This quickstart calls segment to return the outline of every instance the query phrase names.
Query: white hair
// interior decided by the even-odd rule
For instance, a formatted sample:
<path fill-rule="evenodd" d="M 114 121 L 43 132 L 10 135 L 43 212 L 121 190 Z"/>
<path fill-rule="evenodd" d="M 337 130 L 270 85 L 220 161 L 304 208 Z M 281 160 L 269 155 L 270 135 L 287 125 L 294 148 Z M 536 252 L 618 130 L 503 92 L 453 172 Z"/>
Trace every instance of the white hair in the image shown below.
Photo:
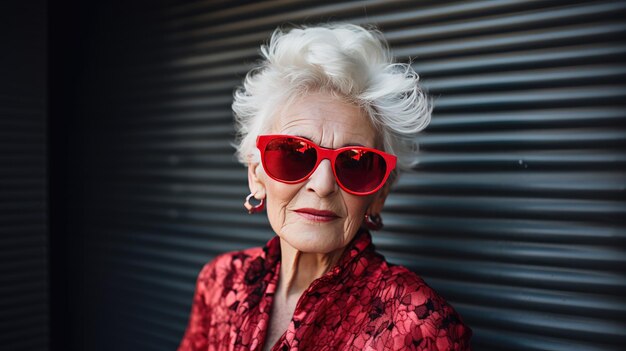
<path fill-rule="evenodd" d="M 324 24 L 316 26 L 305 26 L 285 31 L 278 27 L 273 33 L 268 45 L 261 45 L 262 62 L 247 74 L 242 86 L 235 89 L 233 107 L 237 134 L 236 147 L 238 160 L 244 164 L 258 161 L 258 152 L 255 147 L 256 137 L 269 131 L 278 108 L 311 91 L 326 91 L 344 98 L 364 110 L 381 137 L 383 151 L 394 154 L 398 157 L 398 169 L 409 170 L 417 163 L 415 135 L 427 126 L 431 119 L 432 103 L 418 84 L 419 76 L 410 65 L 405 63 L 394 63 L 387 44 L 380 31 L 350 24 Z"/>

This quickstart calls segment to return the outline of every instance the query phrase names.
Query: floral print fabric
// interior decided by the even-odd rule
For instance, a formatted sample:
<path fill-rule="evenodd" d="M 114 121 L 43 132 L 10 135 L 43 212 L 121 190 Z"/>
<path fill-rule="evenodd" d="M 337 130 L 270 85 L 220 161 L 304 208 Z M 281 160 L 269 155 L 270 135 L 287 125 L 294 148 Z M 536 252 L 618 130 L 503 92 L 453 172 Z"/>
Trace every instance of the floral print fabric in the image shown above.
<path fill-rule="evenodd" d="M 323 276 L 313 282 L 299 299 L 289 327 L 273 347 L 271 351 L 298 350 L 471 350 L 469 341 L 472 333 L 452 307 L 420 278 L 404 267 L 388 264 L 382 255 L 376 253 L 369 232 L 361 230 L 347 247 L 337 264 Z M 221 255 L 205 265 L 198 277 L 189 324 L 177 351 L 210 350 L 262 350 L 268 328 L 272 301 L 277 286 L 280 267 L 280 240 L 275 236 L 265 246 Z"/>

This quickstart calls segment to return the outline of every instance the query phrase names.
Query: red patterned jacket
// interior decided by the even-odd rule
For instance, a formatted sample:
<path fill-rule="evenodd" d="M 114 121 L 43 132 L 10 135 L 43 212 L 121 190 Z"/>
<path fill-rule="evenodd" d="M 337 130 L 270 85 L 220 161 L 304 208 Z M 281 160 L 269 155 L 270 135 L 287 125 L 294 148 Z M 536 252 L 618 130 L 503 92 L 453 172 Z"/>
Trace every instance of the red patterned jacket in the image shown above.
<path fill-rule="evenodd" d="M 388 264 L 382 255 L 376 253 L 369 232 L 360 231 L 348 246 L 334 268 L 312 283 L 299 299 L 290 326 L 273 347 L 271 351 L 296 350 L 471 350 L 469 341 L 472 333 L 452 307 L 420 278 L 404 267 Z M 261 350 L 264 344 L 270 318 L 271 304 L 277 284 L 280 265 L 280 241 L 276 235 L 264 246 L 221 255 L 203 267 L 197 280 L 190 320 L 178 351 L 207 350 Z"/>

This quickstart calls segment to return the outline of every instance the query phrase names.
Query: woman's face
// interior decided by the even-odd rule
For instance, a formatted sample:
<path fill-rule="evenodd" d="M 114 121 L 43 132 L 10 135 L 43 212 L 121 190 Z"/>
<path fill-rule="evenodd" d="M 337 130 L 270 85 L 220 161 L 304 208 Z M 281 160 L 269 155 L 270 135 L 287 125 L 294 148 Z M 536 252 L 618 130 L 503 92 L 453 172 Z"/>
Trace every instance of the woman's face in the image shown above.
<path fill-rule="evenodd" d="M 265 172 L 261 164 L 252 164 L 249 168 L 250 190 L 260 198 L 265 197 L 268 216 L 271 225 L 276 234 L 298 251 L 313 253 L 329 253 L 345 247 L 355 235 L 362 223 L 366 213 L 380 213 L 387 190 L 387 185 L 376 193 L 368 196 L 358 196 L 347 193 L 339 187 L 335 179 L 329 160 L 323 160 L 309 178 L 299 184 L 286 184 L 271 179 Z M 377 134 L 363 111 L 359 108 L 329 94 L 323 93 L 313 93 L 299 99 L 280 111 L 274 122 L 271 134 L 284 134 L 304 137 L 323 147 L 334 149 L 350 145 L 359 145 L 369 147 L 376 147 Z M 325 216 L 315 211 L 328 211 Z"/>

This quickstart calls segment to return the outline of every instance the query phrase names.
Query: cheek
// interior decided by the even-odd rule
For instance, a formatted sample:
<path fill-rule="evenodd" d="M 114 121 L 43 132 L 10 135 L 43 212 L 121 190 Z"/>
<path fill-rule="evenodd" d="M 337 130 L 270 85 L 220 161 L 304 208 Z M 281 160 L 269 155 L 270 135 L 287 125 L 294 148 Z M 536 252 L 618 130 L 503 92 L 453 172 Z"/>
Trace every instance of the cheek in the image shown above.
<path fill-rule="evenodd" d="M 360 196 L 347 195 L 348 197 L 344 200 L 347 208 L 348 213 L 348 217 L 345 223 L 345 231 L 347 235 L 351 235 L 356 234 L 356 232 L 361 225 L 364 219 L 364 217 L 368 208 L 373 201 L 373 196 L 359 197 Z M 346 239 L 350 240 L 352 237 Z"/>
<path fill-rule="evenodd" d="M 370 196 L 361 197 L 357 196 L 351 196 L 346 200 L 346 204 L 350 217 L 364 217 L 368 207 L 369 207 L 373 200 L 373 198 L 370 194 Z"/>
<path fill-rule="evenodd" d="M 298 184 L 285 184 L 271 180 L 266 181 L 266 205 L 268 218 L 273 229 L 278 233 L 282 227 L 286 225 L 286 209 L 296 196 L 299 190 L 302 185 Z"/>

